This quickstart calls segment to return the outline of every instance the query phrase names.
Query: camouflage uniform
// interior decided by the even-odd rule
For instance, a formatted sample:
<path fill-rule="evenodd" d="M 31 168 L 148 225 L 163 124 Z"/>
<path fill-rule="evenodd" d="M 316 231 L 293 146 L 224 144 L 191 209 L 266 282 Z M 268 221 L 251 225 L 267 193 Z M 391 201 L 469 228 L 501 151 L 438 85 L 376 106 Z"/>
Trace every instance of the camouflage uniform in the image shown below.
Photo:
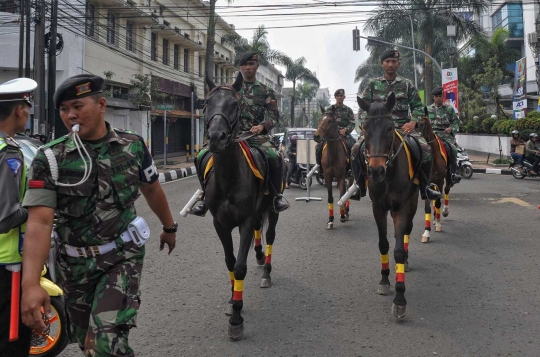
<path fill-rule="evenodd" d="M 139 285 L 146 247 L 139 247 L 130 241 L 125 243 L 119 235 L 126 231 L 129 223 L 137 217 L 134 204 L 139 195 L 139 186 L 155 182 L 158 178 L 157 170 L 142 138 L 133 132 L 113 129 L 106 123 L 108 134 L 104 139 L 84 142 L 85 147 L 92 158 L 92 168 L 90 176 L 85 182 L 73 187 L 57 186 L 52 179 L 48 161 L 41 148 L 33 161 L 30 174 L 30 188 L 23 202 L 24 206 L 45 206 L 54 208 L 58 219 L 57 229 L 61 243 L 77 247 L 87 247 L 105 244 L 114 241 L 118 248 L 97 257 L 72 257 L 65 254 L 65 249 L 61 248 L 57 263 L 58 273 L 65 294 L 67 311 L 71 322 L 72 342 L 77 342 L 87 356 L 133 356 L 134 352 L 128 345 L 129 328 L 136 326 L 136 317 L 140 302 Z M 67 135 L 46 145 L 53 152 L 58 164 L 59 182 L 73 184 L 79 182 L 84 174 L 83 160 L 77 152 L 72 135 Z"/>
<path fill-rule="evenodd" d="M 453 108 L 449 106 L 445 105 L 438 106 L 434 103 L 428 107 L 428 113 L 434 132 L 443 140 L 451 145 L 457 157 L 457 151 L 456 147 L 455 134 L 459 128 L 459 121 L 457 117 Z M 452 133 L 445 132 L 445 128 L 452 127 Z"/>

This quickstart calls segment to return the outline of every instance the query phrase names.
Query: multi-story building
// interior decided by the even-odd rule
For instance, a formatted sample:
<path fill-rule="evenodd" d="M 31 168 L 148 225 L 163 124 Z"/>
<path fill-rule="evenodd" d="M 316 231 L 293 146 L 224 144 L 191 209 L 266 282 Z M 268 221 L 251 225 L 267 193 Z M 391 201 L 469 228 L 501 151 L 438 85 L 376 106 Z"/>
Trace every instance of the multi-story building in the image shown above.
<path fill-rule="evenodd" d="M 311 112 L 320 110 L 320 103 L 330 103 L 330 92 L 328 87 L 323 88 L 318 88 L 316 96 L 309 102 L 303 102 L 299 100 L 298 93 L 296 94 L 295 107 L 295 126 L 299 126 L 302 125 L 302 119 L 304 119 L 304 126 L 311 126 L 304 117 L 304 107 L 306 111 L 306 115 L 311 115 L 311 113 L 308 113 L 308 108 Z M 283 96 L 287 98 L 289 103 L 292 95 L 292 88 L 283 88 Z"/>
<path fill-rule="evenodd" d="M 278 104 L 278 108 L 281 113 L 282 109 L 282 102 L 283 96 L 282 92 L 284 81 L 284 77 L 282 73 L 272 64 L 266 65 L 260 65 L 256 75 L 257 80 L 262 83 L 266 85 L 270 88 L 274 90 Z"/>

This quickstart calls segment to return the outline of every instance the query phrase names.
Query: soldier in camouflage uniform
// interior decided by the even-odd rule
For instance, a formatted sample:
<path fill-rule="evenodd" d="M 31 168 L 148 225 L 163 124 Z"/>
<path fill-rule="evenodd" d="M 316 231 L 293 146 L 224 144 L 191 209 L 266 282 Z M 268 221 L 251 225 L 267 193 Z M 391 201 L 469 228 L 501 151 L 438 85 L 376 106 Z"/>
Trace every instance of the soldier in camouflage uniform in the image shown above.
<path fill-rule="evenodd" d="M 461 178 L 457 174 L 457 150 L 455 138 L 455 134 L 459 128 L 459 121 L 453 108 L 444 104 L 443 90 L 440 86 L 433 89 L 432 92 L 434 103 L 428 107 L 428 113 L 434 132 L 445 142 L 449 144 L 452 149 L 450 157 L 448 157 L 448 161 L 451 173 L 451 187 L 455 183 L 459 183 Z"/>
<path fill-rule="evenodd" d="M 334 95 L 336 100 L 336 104 L 331 105 L 326 111 L 331 113 L 336 116 L 340 133 L 345 140 L 348 148 L 350 150 L 356 142 L 350 133 L 354 130 L 355 121 L 353 112 L 351 108 L 343 104 L 345 97 L 345 93 L 344 89 L 337 89 Z M 321 163 L 322 155 L 322 148 L 324 147 L 325 141 L 316 144 L 316 162 L 320 167 L 319 169 L 322 174 L 322 167 Z"/>
<path fill-rule="evenodd" d="M 284 176 L 284 164 L 281 151 L 273 144 L 268 135 L 270 131 L 277 123 L 279 119 L 279 113 L 277 109 L 277 101 L 273 90 L 260 82 L 256 78 L 256 73 L 259 66 L 257 52 L 247 52 L 239 58 L 239 63 L 244 80 L 242 89 L 239 93 L 243 99 L 242 107 L 243 109 L 239 119 L 239 123 L 241 132 L 249 132 L 255 135 L 246 140 L 251 147 L 258 147 L 265 153 L 269 164 L 269 175 L 274 197 L 274 208 L 276 212 L 281 212 L 289 208 L 289 205 L 282 196 Z M 204 200 L 201 200 L 189 213 L 199 216 L 204 216 L 208 209 Z M 197 159 L 201 161 L 208 151 L 206 149 L 200 152 Z M 202 185 L 202 173 L 198 173 L 198 174 Z"/>
<path fill-rule="evenodd" d="M 127 130 L 113 129 L 104 119 L 106 99 L 101 95 L 104 81 L 101 77 L 84 74 L 69 78 L 60 85 L 54 96 L 54 102 L 66 127 L 71 131 L 77 131 L 76 124 L 80 125 L 78 136 L 88 153 L 84 158 L 77 148 L 81 145 L 73 132 L 41 148 L 33 161 L 29 178 L 29 189 L 23 204 L 29 211 L 27 234 L 24 244 L 22 317 L 25 324 L 40 331 L 46 328 L 39 308 L 43 307 L 46 314 L 50 309 L 49 297 L 39 284 L 40 274 L 49 252 L 52 225 L 55 212 L 60 245 L 57 266 L 58 277 L 64 290 L 66 306 L 69 317 L 72 341 L 77 343 L 86 356 L 135 356 L 128 342 L 129 330 L 136 325 L 136 318 L 140 303 L 139 287 L 146 246 L 136 244 L 127 229 L 137 216 L 134 205 L 140 191 L 163 225 L 163 231 L 160 235 L 160 250 L 167 244 L 170 252 L 175 248 L 177 225 L 173 219 L 164 193 L 158 180 L 158 173 L 141 136 Z M 89 175 L 85 178 L 85 162 L 89 162 Z"/>
<path fill-rule="evenodd" d="M 361 97 L 367 102 L 384 101 L 392 91 L 396 97 L 396 103 L 392 112 L 392 116 L 395 123 L 396 128 L 402 133 L 408 134 L 414 137 L 420 142 L 423 151 L 421 168 L 422 172 L 418 176 L 420 183 L 420 192 L 422 199 L 428 198 L 432 200 L 440 198 L 441 193 L 433 189 L 434 185 L 429 183 L 429 179 L 432 165 L 432 157 L 430 147 L 420 133 L 415 130 L 417 123 L 424 114 L 423 105 L 416 89 L 411 81 L 403 77 L 398 76 L 397 71 L 400 65 L 399 56 L 399 51 L 393 50 L 386 50 L 381 57 L 381 64 L 384 71 L 384 75 L 380 77 L 372 79 L 368 84 Z M 358 154 L 359 144 L 356 144 L 352 151 L 355 158 Z M 368 113 L 360 111 L 361 116 L 359 120 L 364 120 Z M 354 169 L 363 173 L 362 164 Z M 358 183 L 362 186 L 364 180 L 359 180 Z"/>

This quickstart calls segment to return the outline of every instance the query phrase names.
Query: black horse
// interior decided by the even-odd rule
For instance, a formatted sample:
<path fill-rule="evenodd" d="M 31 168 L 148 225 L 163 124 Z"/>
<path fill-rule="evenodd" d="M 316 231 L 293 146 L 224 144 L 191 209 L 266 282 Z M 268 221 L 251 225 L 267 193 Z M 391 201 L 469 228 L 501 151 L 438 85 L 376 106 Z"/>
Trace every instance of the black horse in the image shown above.
<path fill-rule="evenodd" d="M 273 211 L 271 196 L 267 195 L 263 181 L 255 176 L 247 161 L 239 137 L 239 117 L 242 110 L 242 99 L 239 93 L 244 79 L 240 73 L 232 86 L 216 86 L 207 76 L 206 81 L 210 90 L 206 98 L 205 118 L 207 130 L 207 141 L 209 150 L 213 153 L 213 169 L 208 176 L 205 189 L 205 200 L 212 215 L 215 229 L 223 246 L 226 264 L 232 284 L 232 293 L 227 314 L 230 314 L 228 334 L 230 338 L 236 340 L 242 337 L 244 328 L 241 313 L 243 305 L 243 284 L 247 271 L 247 257 L 255 235 L 259 242 L 262 227 L 267 223 L 266 240 L 266 260 L 264 257 L 260 243 L 255 247 L 259 264 L 265 263 L 261 287 L 271 287 L 271 255 L 279 214 Z M 239 227 L 240 242 L 236 258 L 233 250 L 232 229 Z"/>
<path fill-rule="evenodd" d="M 395 238 L 394 258 L 396 263 L 396 295 L 393 302 L 392 311 L 395 317 L 404 317 L 406 313 L 405 284 L 405 273 L 408 263 L 408 244 L 413 225 L 413 219 L 417 209 L 419 189 L 411 172 L 406 151 L 392 120 L 391 111 L 395 104 L 395 96 L 392 92 L 386 102 L 376 102 L 370 105 L 358 97 L 357 101 L 361 109 L 367 112 L 367 117 L 362 125 L 365 138 L 365 159 L 367 163 L 367 168 L 369 195 L 372 201 L 372 207 L 379 234 L 379 245 L 382 267 L 381 273 L 382 277 L 377 293 L 381 295 L 390 295 L 389 268 L 389 243 L 387 237 L 387 217 L 389 210 L 394 222 Z"/>

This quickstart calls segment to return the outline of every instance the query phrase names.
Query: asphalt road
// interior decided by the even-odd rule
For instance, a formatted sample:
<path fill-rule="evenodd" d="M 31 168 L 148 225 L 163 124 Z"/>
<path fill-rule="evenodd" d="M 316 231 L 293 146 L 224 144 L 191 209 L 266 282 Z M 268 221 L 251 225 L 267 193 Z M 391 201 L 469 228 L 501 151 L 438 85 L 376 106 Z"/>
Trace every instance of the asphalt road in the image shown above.
<path fill-rule="evenodd" d="M 431 243 L 420 243 L 424 227 L 423 205 L 419 204 L 409 248 L 410 271 L 406 275 L 407 317 L 398 321 L 391 313 L 392 296 L 376 295 L 380 272 L 377 232 L 369 200 L 352 201 L 351 220 L 343 224 L 337 220 L 334 231 L 326 231 L 327 211 L 326 190 L 315 183 L 310 195 L 323 198 L 322 202 L 294 201 L 295 197 L 306 196 L 298 186 L 285 191 L 292 208 L 280 215 L 273 253 L 272 289 L 258 288 L 263 268 L 256 266 L 254 254 L 250 253 L 248 269 L 244 290 L 244 339 L 232 343 L 227 336 L 228 317 L 223 314 L 231 291 L 221 245 L 213 228 L 211 216 L 182 218 L 178 213 L 199 185 L 194 177 L 163 184 L 180 226 L 177 249 L 170 255 L 158 251 L 157 239 L 149 241 L 142 281 L 142 305 L 138 319 L 138 328 L 131 331 L 130 340 L 138 356 L 493 356 L 540 356 L 540 342 L 538 338 L 540 314 L 537 253 L 540 249 L 539 229 L 540 179 L 517 180 L 510 176 L 475 174 L 472 179 L 463 181 L 450 192 L 450 216 L 443 220 L 443 233 L 432 233 Z M 155 233 L 162 227 L 141 198 L 138 203 L 139 214 L 146 217 Z M 62 356 L 83 356 L 74 344 Z M 396 278 L 391 263 L 391 283 Z"/>

